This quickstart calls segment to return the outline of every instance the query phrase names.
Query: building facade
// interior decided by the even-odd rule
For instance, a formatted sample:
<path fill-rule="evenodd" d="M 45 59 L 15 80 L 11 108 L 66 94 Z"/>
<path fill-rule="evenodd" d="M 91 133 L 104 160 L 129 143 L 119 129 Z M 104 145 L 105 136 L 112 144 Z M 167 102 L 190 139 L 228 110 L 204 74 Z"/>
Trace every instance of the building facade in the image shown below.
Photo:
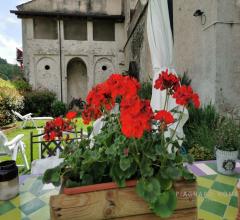
<path fill-rule="evenodd" d="M 152 78 L 152 68 L 147 36 L 147 10 L 148 0 L 34 0 L 28 3 L 18 6 L 18 10 L 13 12 L 22 19 L 23 29 L 23 43 L 25 74 L 34 88 L 45 88 L 53 90 L 63 101 L 68 102 L 74 97 L 80 97 L 85 98 L 87 93 L 95 84 L 104 80 L 112 73 L 128 71 L 130 63 L 134 63 L 138 70 L 141 82 Z M 240 96 L 240 0 L 168 0 L 170 16 L 174 42 L 174 60 L 172 65 L 180 75 L 186 71 L 192 80 L 192 85 L 200 95 L 203 105 L 211 102 L 221 111 L 229 111 L 240 106 Z"/>
<path fill-rule="evenodd" d="M 124 54 L 123 50 L 124 40 L 124 20 L 123 9 L 121 0 L 80 0 L 55 0 L 51 1 L 47 0 L 33 0 L 17 7 L 18 10 L 13 12 L 19 16 L 22 20 L 22 28 L 24 59 L 25 75 L 31 84 L 35 89 L 48 89 L 56 93 L 59 99 L 69 103 L 73 98 L 85 98 L 88 91 L 97 83 L 105 80 L 111 73 L 124 71 Z"/>

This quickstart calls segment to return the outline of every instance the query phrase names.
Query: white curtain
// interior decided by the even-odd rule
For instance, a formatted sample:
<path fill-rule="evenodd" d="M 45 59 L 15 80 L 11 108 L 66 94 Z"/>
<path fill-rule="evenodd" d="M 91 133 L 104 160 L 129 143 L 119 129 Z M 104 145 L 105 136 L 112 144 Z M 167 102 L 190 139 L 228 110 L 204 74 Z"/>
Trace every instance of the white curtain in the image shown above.
<path fill-rule="evenodd" d="M 172 67 L 173 51 L 173 45 L 172 34 L 170 24 L 168 5 L 168 0 L 149 0 L 147 20 L 147 32 L 150 50 L 152 63 L 153 73 L 153 81 L 152 94 L 151 105 L 154 111 L 156 111 L 164 108 L 164 105 L 166 97 L 166 91 L 161 91 L 154 88 L 155 81 L 158 77 L 162 70 L 166 70 L 167 67 L 171 72 L 176 73 Z M 186 109 L 182 118 L 176 132 L 175 139 L 177 135 L 179 138 L 184 138 L 183 127 L 188 119 L 188 112 Z M 177 105 L 174 99 L 170 98 L 168 103 L 167 110 L 171 110 L 177 107 Z M 164 135 L 168 137 L 171 136 L 177 125 L 177 122 L 170 127 L 169 131 Z M 179 115 L 175 115 L 175 118 L 179 117 Z M 182 144 L 181 140 L 178 144 Z"/>

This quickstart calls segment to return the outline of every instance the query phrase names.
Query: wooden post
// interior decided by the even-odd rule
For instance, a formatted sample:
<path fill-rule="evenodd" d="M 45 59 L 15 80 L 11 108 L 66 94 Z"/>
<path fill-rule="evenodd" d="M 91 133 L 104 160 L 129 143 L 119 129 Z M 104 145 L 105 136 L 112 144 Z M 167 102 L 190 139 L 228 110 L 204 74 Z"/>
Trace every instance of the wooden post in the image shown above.
<path fill-rule="evenodd" d="M 238 213 L 236 217 L 236 220 L 240 220 L 240 178 L 237 185 L 238 199 Z"/>

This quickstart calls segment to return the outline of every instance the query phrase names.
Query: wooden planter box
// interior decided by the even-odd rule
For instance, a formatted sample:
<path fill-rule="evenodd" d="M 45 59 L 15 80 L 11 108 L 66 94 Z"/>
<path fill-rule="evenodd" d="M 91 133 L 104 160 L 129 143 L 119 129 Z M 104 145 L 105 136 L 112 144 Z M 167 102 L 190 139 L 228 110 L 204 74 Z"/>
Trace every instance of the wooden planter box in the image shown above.
<path fill-rule="evenodd" d="M 62 194 L 55 196 L 51 196 L 50 201 L 50 211 L 52 220 L 99 220 L 104 219 L 139 220 L 160 220 L 161 218 L 154 215 L 149 209 L 147 204 L 136 194 L 135 189 L 136 181 L 129 181 L 126 188 L 119 188 L 113 183 L 92 185 L 92 186 L 81 187 L 70 189 L 65 189 L 64 193 L 72 194 L 76 192 L 81 194 L 70 195 Z M 178 201 L 176 210 L 172 216 L 167 219 L 188 220 L 193 220 L 197 219 L 197 202 L 196 183 L 179 182 L 175 184 L 175 189 L 177 193 Z"/>

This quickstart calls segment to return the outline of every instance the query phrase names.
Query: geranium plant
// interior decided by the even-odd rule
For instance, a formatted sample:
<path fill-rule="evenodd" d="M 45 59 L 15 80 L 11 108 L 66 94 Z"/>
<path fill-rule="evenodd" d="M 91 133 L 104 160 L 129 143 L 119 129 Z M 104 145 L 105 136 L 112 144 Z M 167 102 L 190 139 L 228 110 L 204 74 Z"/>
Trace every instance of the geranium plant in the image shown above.
<path fill-rule="evenodd" d="M 59 167 L 46 171 L 44 178 L 44 182 L 50 182 L 59 183 L 62 176 L 65 180 L 65 187 L 72 187 L 113 181 L 117 183 L 120 187 L 124 187 L 126 180 L 137 179 L 136 191 L 149 205 L 150 209 L 157 215 L 163 217 L 167 217 L 171 215 L 176 207 L 177 199 L 173 183 L 181 180 L 194 181 L 195 177 L 185 168 L 184 162 L 191 162 L 191 157 L 180 154 L 178 140 L 175 135 L 176 129 L 171 137 L 166 138 L 164 134 L 174 122 L 176 124 L 175 128 L 177 128 L 184 110 L 193 104 L 197 109 L 200 104 L 198 95 L 194 92 L 190 86 L 181 86 L 178 77 L 166 70 L 159 74 L 159 78 L 155 82 L 155 88 L 161 90 L 166 90 L 167 97 L 164 109 L 154 112 L 150 105 L 150 100 L 142 100 L 138 94 L 141 85 L 133 78 L 116 74 L 111 75 L 108 80 L 98 85 L 91 90 L 87 96 L 85 109 L 82 113 L 82 118 L 85 124 L 89 123 L 100 118 L 103 122 L 103 126 L 100 133 L 91 138 L 84 139 L 79 143 L 75 143 L 66 146 L 62 155 L 66 159 Z M 176 108 L 171 111 L 167 111 L 168 101 L 170 96 L 174 98 L 181 108 Z M 112 111 L 117 101 L 119 104 L 119 112 Z"/>

